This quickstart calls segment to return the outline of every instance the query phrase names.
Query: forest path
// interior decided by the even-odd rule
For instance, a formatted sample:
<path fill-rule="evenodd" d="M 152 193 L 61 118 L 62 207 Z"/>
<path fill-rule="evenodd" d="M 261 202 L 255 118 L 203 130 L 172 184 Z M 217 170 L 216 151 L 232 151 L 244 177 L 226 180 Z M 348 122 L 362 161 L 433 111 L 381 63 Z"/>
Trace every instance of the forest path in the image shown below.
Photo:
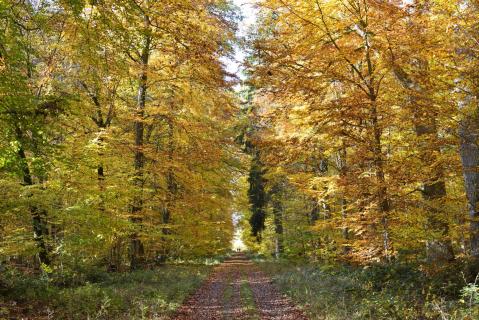
<path fill-rule="evenodd" d="M 257 267 L 242 254 L 236 254 L 216 268 L 209 279 L 186 301 L 173 318 L 175 320 L 241 320 L 245 319 L 252 320 L 308 320 L 301 311 L 293 305 L 291 301 L 282 295 L 267 276 L 262 273 Z"/>

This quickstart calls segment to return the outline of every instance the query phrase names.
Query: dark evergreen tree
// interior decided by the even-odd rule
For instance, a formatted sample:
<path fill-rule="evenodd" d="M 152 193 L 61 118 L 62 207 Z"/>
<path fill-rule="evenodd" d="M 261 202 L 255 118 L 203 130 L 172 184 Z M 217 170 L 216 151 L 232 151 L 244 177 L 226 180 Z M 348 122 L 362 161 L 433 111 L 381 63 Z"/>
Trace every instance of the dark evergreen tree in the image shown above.
<path fill-rule="evenodd" d="M 258 150 L 253 150 L 253 158 L 251 163 L 248 181 L 249 183 L 248 196 L 252 214 L 249 220 L 251 226 L 252 234 L 256 237 L 258 241 L 261 241 L 261 233 L 265 227 L 265 223 L 266 213 L 265 208 L 267 204 L 267 196 L 265 190 L 266 179 L 264 177 L 265 170 L 260 158 L 260 154 Z"/>

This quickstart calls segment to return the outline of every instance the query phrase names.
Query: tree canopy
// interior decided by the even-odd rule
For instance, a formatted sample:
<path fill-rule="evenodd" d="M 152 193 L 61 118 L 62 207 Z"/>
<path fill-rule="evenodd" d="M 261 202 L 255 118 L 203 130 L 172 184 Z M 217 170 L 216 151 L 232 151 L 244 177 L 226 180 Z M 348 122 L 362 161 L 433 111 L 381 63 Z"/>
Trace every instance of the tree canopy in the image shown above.
<path fill-rule="evenodd" d="M 478 27 L 479 9 L 477 1 L 283 0 L 257 0 L 258 20 L 245 39 L 238 37 L 239 10 L 228 0 L 114 0 L 81 1 L 77 0 L 4 1 L 0 5 L 0 264 L 52 271 L 66 266 L 99 265 L 111 271 L 135 269 L 177 258 L 220 255 L 230 251 L 236 227 L 251 250 L 274 255 L 364 263 L 415 260 L 428 265 L 446 264 L 457 259 L 479 259 L 479 154 Z M 240 47 L 247 51 L 244 79 L 228 72 L 227 62 Z"/>

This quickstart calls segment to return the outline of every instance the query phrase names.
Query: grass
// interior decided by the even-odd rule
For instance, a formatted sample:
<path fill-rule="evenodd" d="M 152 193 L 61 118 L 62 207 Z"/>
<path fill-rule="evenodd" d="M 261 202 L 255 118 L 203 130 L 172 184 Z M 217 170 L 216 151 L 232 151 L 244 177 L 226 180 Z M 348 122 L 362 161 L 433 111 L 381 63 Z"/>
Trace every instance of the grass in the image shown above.
<path fill-rule="evenodd" d="M 242 301 L 242 303 L 245 309 L 245 311 L 248 317 L 248 319 L 254 320 L 258 320 L 260 319 L 260 315 L 255 303 L 254 298 L 254 296 L 249 283 L 247 277 L 244 277 L 242 280 L 240 289 Z"/>
<path fill-rule="evenodd" d="M 285 261 L 279 262 L 262 261 L 258 263 L 261 268 L 272 277 L 275 283 L 300 306 L 301 306 L 312 320 L 362 320 L 367 319 L 402 320 L 415 319 L 428 320 L 438 319 L 445 320 L 468 319 L 479 319 L 479 286 L 474 283 L 467 284 L 461 276 L 460 270 L 451 269 L 441 274 L 437 274 L 431 277 L 414 266 L 400 265 L 360 267 L 320 264 L 294 263 Z"/>
<path fill-rule="evenodd" d="M 174 311 L 184 300 L 191 293 L 197 288 L 207 276 L 211 268 L 209 265 L 166 265 L 153 270 L 145 270 L 128 273 L 108 273 L 98 270 L 91 270 L 87 273 L 83 273 L 75 275 L 53 275 L 48 278 L 41 278 L 19 274 L 12 271 L 6 274 L 2 275 L 0 285 L 0 319 L 16 318 L 21 316 L 31 319 L 164 319 Z"/>
<path fill-rule="evenodd" d="M 232 282 L 233 278 L 231 274 L 229 274 L 228 277 L 228 279 L 225 279 L 226 287 L 224 288 L 223 295 L 223 305 L 225 306 L 233 299 L 234 293 Z"/>

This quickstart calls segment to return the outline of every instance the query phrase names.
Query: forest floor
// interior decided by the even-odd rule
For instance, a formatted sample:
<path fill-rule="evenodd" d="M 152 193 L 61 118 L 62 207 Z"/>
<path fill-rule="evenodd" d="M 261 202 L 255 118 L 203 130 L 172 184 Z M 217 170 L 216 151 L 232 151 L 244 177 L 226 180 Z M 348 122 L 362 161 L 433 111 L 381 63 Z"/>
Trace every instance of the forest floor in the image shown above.
<path fill-rule="evenodd" d="M 363 265 L 329 264 L 325 262 L 309 262 L 302 260 L 290 260 L 286 259 L 274 260 L 261 256 L 251 256 L 252 260 L 274 283 L 281 291 L 288 295 L 295 304 L 301 307 L 307 317 L 311 320 L 419 320 L 466 320 L 479 319 L 479 277 L 474 265 L 459 261 L 426 270 L 427 266 L 414 263 L 407 264 L 398 262 L 390 264 Z"/>
<path fill-rule="evenodd" d="M 219 260 L 203 260 L 199 259 L 195 261 L 186 261 L 182 264 L 170 264 L 150 269 L 144 269 L 131 272 L 107 272 L 102 268 L 91 267 L 83 270 L 61 272 L 57 270 L 50 274 L 40 277 L 36 274 L 20 272 L 15 269 L 9 269 L 5 273 L 0 272 L 0 320 L 15 319 L 32 320 L 63 319 L 74 320 L 95 319 L 99 320 L 168 319 L 189 296 L 204 283 L 213 269 L 212 264 L 217 264 Z"/>
<path fill-rule="evenodd" d="M 301 311 L 273 285 L 271 279 L 264 274 L 259 268 L 242 254 L 235 254 L 228 260 L 216 267 L 209 279 L 180 307 L 173 319 L 178 320 L 226 320 L 231 319 L 240 320 L 244 319 L 259 320 L 303 320 L 307 319 Z"/>
<path fill-rule="evenodd" d="M 104 267 L 91 266 L 85 269 L 54 270 L 40 275 L 10 267 L 0 274 L 0 320 L 15 319 L 34 320 L 61 319 L 76 320 L 92 319 L 103 320 L 218 320 L 234 320 L 239 319 L 264 320 L 382 320 L 386 319 L 409 320 L 466 320 L 479 319 L 479 277 L 476 278 L 478 267 L 459 261 L 430 270 L 417 263 L 399 263 L 367 265 L 330 264 L 324 261 L 312 262 L 301 259 L 278 259 L 250 253 L 248 257 L 238 253 L 224 260 L 224 256 L 173 261 L 164 265 L 128 272 L 107 272 Z"/>

